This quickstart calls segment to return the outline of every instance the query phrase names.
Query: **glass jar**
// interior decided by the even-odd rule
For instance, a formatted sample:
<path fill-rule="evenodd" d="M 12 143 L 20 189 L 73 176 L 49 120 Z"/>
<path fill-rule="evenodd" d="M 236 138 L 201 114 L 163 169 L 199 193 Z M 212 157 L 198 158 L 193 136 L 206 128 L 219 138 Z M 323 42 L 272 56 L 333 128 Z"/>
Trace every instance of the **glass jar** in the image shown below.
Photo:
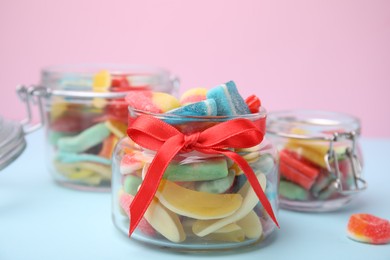
<path fill-rule="evenodd" d="M 181 150 L 171 143 L 171 138 L 163 144 L 164 148 L 154 149 L 148 146 L 161 138 L 152 141 L 143 135 L 142 139 L 138 134 L 160 135 L 164 138 L 173 131 L 175 136 L 182 136 L 185 143 L 204 142 L 196 147 L 204 147 L 206 136 L 220 139 L 231 127 L 225 124 L 240 118 L 250 122 L 256 130 L 261 129 L 265 132 L 266 111 L 262 108 L 259 113 L 229 117 L 224 116 L 202 117 L 181 116 L 165 114 L 153 114 L 129 108 L 129 129 L 138 135 L 130 135 L 120 140 L 115 149 L 113 158 L 112 194 L 113 208 L 113 222 L 118 229 L 125 234 L 129 234 L 130 220 L 137 217 L 132 213 L 141 210 L 134 206 L 135 211 L 130 211 L 131 203 L 139 198 L 140 205 L 145 205 L 146 198 L 149 196 L 150 205 L 146 205 L 144 214 L 139 215 L 140 222 L 130 237 L 147 244 L 171 249 L 188 251 L 227 250 L 264 242 L 275 229 L 275 225 L 264 203 L 260 203 L 254 189 L 264 191 L 270 211 L 278 212 L 278 191 L 277 153 L 270 141 L 263 139 L 244 147 L 237 145 L 232 146 L 219 144 L 212 148 L 239 155 L 252 171 L 253 176 L 241 169 L 240 163 L 225 154 L 209 150 L 189 149 L 186 143 Z M 156 121 L 150 130 L 139 128 L 139 122 L 146 119 Z M 244 134 L 229 143 L 237 143 L 249 141 L 249 136 Z M 169 156 L 173 156 L 171 160 L 165 161 L 168 166 L 165 171 L 160 158 Z M 262 185 L 255 188 L 248 176 L 252 176 L 257 185 Z M 155 187 L 155 192 L 144 195 Z M 145 144 L 139 141 L 144 141 L 148 139 Z"/>
<path fill-rule="evenodd" d="M 124 98 L 129 91 L 137 91 L 150 90 L 175 94 L 178 87 L 178 80 L 167 71 L 159 68 L 127 65 L 69 65 L 49 67 L 42 70 L 41 83 L 37 86 L 19 88 L 19 92 L 28 92 L 30 97 L 26 102 L 28 112 L 31 118 L 31 103 L 37 102 L 40 108 L 41 123 L 34 127 L 38 128 L 44 124 L 46 132 L 47 160 L 49 170 L 57 183 L 64 186 L 81 190 L 104 191 L 109 191 L 111 184 L 111 158 L 114 147 L 118 140 L 124 136 L 127 126 L 127 103 Z"/>
<path fill-rule="evenodd" d="M 316 212 L 336 210 L 348 203 L 361 191 L 366 188 L 366 183 L 362 176 L 362 165 L 363 159 L 358 140 L 360 133 L 360 123 L 358 119 L 349 115 L 326 111 L 304 110 L 289 110 L 269 113 L 267 120 L 267 135 L 275 144 L 279 152 L 280 162 L 279 166 L 280 178 L 279 195 L 281 208 L 300 211 L 312 211 Z"/>

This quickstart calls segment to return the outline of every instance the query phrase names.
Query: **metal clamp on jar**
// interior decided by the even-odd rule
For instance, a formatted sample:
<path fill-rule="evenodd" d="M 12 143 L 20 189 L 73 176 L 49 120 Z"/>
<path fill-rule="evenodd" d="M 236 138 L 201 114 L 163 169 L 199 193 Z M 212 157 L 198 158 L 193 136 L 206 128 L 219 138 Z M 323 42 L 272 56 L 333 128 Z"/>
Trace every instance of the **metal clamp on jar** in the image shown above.
<path fill-rule="evenodd" d="M 354 195 L 367 188 L 367 183 L 362 177 L 362 156 L 358 140 L 360 133 L 360 123 L 357 118 L 343 114 L 324 111 L 302 110 L 293 110 L 269 113 L 267 128 L 268 137 L 273 140 L 279 151 L 280 162 L 279 167 L 280 179 L 279 192 L 281 208 L 302 211 L 329 211 L 338 209 L 351 201 L 356 196 Z"/>
<path fill-rule="evenodd" d="M 20 86 L 17 91 L 25 104 L 28 117 L 24 122 L 28 133 L 44 126 L 46 132 L 47 162 L 49 169 L 57 183 L 69 187 L 83 190 L 104 191 L 110 190 L 111 184 L 111 156 L 117 141 L 125 135 L 127 126 L 127 103 L 124 96 L 131 91 L 154 91 L 174 93 L 178 90 L 179 80 L 167 71 L 160 68 L 120 65 L 70 65 L 45 68 L 42 72 L 40 85 L 31 86 Z M 38 123 L 33 123 L 33 109 L 36 104 L 38 108 L 40 120 Z"/>

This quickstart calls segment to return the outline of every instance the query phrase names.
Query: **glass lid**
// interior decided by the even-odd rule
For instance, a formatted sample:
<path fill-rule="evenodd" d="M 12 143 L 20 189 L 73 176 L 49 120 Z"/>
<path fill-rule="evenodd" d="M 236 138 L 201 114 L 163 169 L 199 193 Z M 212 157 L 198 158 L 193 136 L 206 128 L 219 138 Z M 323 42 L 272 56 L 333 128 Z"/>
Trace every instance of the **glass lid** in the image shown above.
<path fill-rule="evenodd" d="M 0 171 L 13 161 L 22 153 L 26 146 L 26 142 L 24 136 L 22 125 L 18 122 L 7 120 L 0 116 Z"/>

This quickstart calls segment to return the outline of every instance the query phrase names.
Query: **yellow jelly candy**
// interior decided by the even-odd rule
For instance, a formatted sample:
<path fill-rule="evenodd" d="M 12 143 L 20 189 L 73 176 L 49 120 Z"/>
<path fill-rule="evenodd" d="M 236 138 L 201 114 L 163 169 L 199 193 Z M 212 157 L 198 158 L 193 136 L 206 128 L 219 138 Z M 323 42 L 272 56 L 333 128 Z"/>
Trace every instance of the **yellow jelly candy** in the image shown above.
<path fill-rule="evenodd" d="M 294 151 L 299 154 L 306 159 L 319 166 L 326 169 L 327 165 L 325 159 L 325 157 L 329 150 L 329 141 L 307 140 L 303 140 L 290 138 L 284 147 Z M 346 151 L 347 147 L 348 146 L 342 143 L 338 142 L 334 143 L 334 147 L 333 147 L 337 157 L 341 157 Z M 293 129 L 291 132 L 298 135 L 304 135 L 308 133 L 301 129 Z"/>
<path fill-rule="evenodd" d="M 111 76 L 109 72 L 105 70 L 103 70 L 93 76 L 93 79 L 92 88 L 94 92 L 106 92 L 109 88 L 111 85 Z M 92 101 L 93 106 L 98 108 L 102 108 L 106 105 L 107 101 L 105 99 L 101 98 L 94 98 Z"/>
<path fill-rule="evenodd" d="M 170 110 L 177 108 L 181 106 L 179 101 L 173 96 L 169 94 L 161 92 L 153 92 L 152 100 L 153 104 L 154 104 L 160 109 L 161 113 L 164 113 Z"/>
<path fill-rule="evenodd" d="M 177 215 L 163 207 L 155 198 L 149 206 L 144 215 L 145 218 L 153 228 L 166 238 L 171 241 L 177 243 L 184 241 L 186 239 L 186 235 L 184 231 L 183 227 Z"/>
<path fill-rule="evenodd" d="M 257 239 L 261 237 L 263 230 L 262 225 L 260 221 L 259 217 L 252 209 L 248 215 L 236 222 L 237 225 L 242 229 L 245 234 L 246 237 L 250 239 Z"/>
<path fill-rule="evenodd" d="M 93 86 L 92 84 L 93 91 L 98 92 L 104 92 L 108 90 L 108 89 L 111 85 L 111 76 L 108 70 L 103 70 L 94 75 L 93 80 Z"/>
<path fill-rule="evenodd" d="M 119 138 L 126 136 L 127 126 L 127 125 L 119 121 L 113 120 L 109 120 L 105 122 L 105 124 L 110 131 L 116 136 Z"/>
<path fill-rule="evenodd" d="M 247 181 L 238 193 L 242 195 L 244 199 L 239 209 L 235 212 L 229 216 L 221 219 L 213 220 L 202 220 L 198 219 L 194 224 L 192 229 L 195 234 L 200 237 L 203 237 L 229 224 L 240 220 L 248 215 L 253 209 L 259 201 L 257 196 L 253 189 L 250 186 L 249 182 Z M 263 191 L 265 190 L 266 186 L 266 178 L 264 174 L 260 173 L 257 176 L 257 178 Z"/>
<path fill-rule="evenodd" d="M 239 194 L 213 194 L 204 192 L 200 192 L 184 188 L 170 181 L 162 180 L 156 195 L 160 201 L 164 206 L 177 214 L 197 219 L 216 219 L 228 216 L 234 213 L 241 206 L 242 200 L 242 196 Z"/>
<path fill-rule="evenodd" d="M 208 240 L 212 240 L 230 242 L 243 242 L 245 238 L 245 234 L 241 227 L 235 223 L 231 223 L 212 233 L 204 237 L 204 238 Z"/>

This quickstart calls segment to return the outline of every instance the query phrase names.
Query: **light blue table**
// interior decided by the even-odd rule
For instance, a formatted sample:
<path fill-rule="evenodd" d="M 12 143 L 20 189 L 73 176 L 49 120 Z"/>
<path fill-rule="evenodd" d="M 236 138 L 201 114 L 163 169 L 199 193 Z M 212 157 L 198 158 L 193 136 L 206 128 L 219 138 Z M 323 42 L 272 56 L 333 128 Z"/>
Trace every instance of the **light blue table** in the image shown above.
<path fill-rule="evenodd" d="M 24 153 L 12 164 L 0 172 L 0 259 L 56 259 L 163 259 L 257 259 L 313 259 L 390 260 L 390 244 L 377 246 L 355 242 L 347 238 L 345 230 L 350 214 L 367 212 L 390 220 L 390 139 L 366 139 L 361 141 L 365 158 L 365 176 L 370 187 L 348 207 L 337 212 L 316 214 L 300 213 L 281 210 L 279 214 L 280 230 L 263 246 L 232 252 L 205 254 L 183 254 L 144 246 L 129 239 L 115 228 L 111 220 L 111 198 L 109 193 L 80 192 L 58 186 L 52 180 L 45 166 L 44 141 L 43 131 L 41 130 L 27 137 L 28 146 Z"/>

